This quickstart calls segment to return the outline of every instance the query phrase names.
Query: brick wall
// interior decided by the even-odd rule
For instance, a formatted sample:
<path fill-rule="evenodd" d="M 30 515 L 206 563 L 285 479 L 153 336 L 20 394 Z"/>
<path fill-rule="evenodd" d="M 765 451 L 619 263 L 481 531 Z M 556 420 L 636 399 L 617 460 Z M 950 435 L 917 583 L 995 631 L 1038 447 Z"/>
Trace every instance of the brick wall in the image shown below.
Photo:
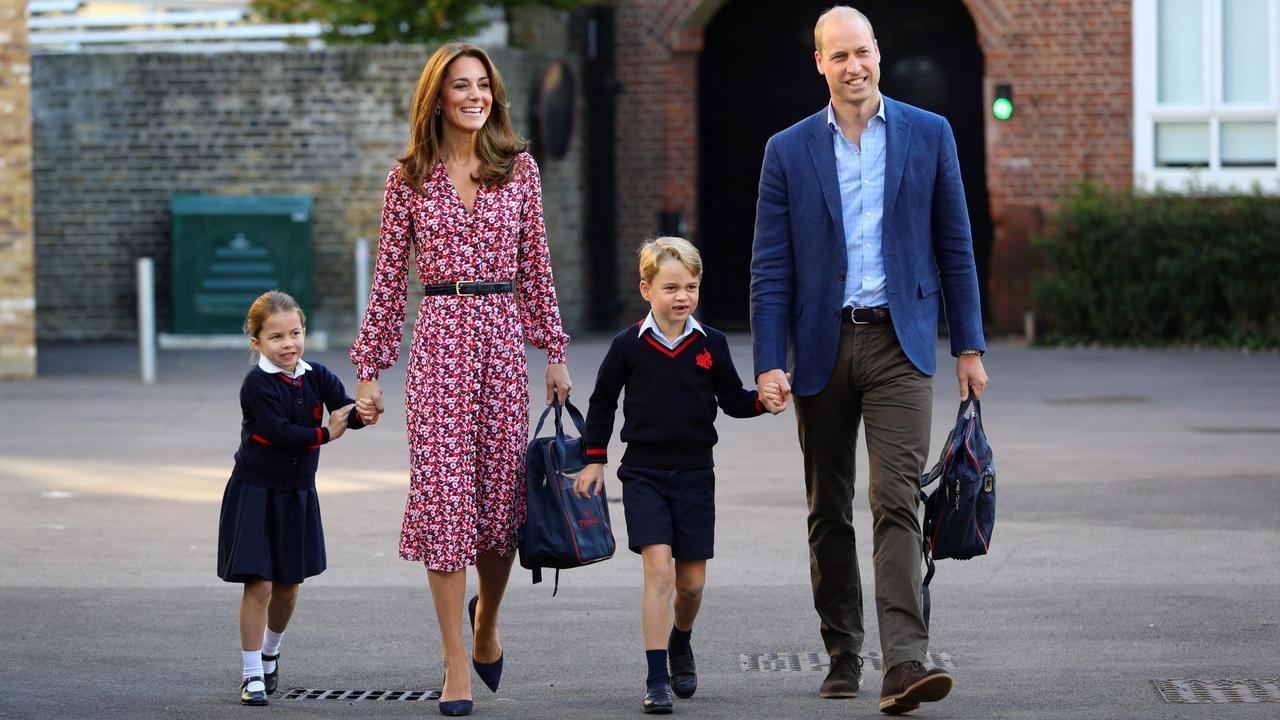
<path fill-rule="evenodd" d="M 314 302 L 308 313 L 313 328 L 328 330 L 339 344 L 346 342 L 355 321 L 352 256 L 356 237 L 367 236 L 375 244 L 385 176 L 406 143 L 408 106 L 430 47 L 380 48 L 345 47 L 280 53 L 39 55 L 34 58 L 34 112 L 36 268 L 41 340 L 135 338 L 132 260 L 143 255 L 157 258 L 158 327 L 169 328 L 169 199 L 175 193 L 313 195 Z M 562 310 L 568 328 L 581 327 L 584 312 L 580 142 L 576 137 L 565 159 L 542 162 L 545 211 Z M 491 54 L 504 76 L 517 132 L 530 135 L 534 93 L 552 54 L 498 48 Z"/>
<path fill-rule="evenodd" d="M 698 184 L 697 53 L 700 49 L 700 36 L 685 37 L 677 30 L 690 2 L 664 0 L 620 0 L 616 5 L 617 77 L 624 91 L 617 96 L 616 161 L 618 187 L 616 236 L 618 240 L 617 261 L 623 318 L 630 319 L 641 316 L 649 309 L 634 289 L 637 281 L 635 252 L 641 241 L 656 232 L 659 212 L 683 213 L 687 237 L 696 237 Z"/>
<path fill-rule="evenodd" d="M 1017 330 L 1023 313 L 1032 307 L 1030 286 L 1036 260 L 1029 238 L 1043 229 L 1045 214 L 1053 210 L 1064 186 L 1087 179 L 1111 186 L 1132 185 L 1132 42 L 1131 3 L 1118 0 L 1088 0 L 1045 2 L 1026 0 L 970 0 L 986 61 L 986 98 L 991 102 L 997 82 L 1013 84 L 1016 114 L 1008 121 L 987 120 L 987 162 L 994 228 L 990 278 L 992 310 L 998 330 Z"/>
<path fill-rule="evenodd" d="M 31 378 L 35 372 L 35 283 L 32 196 L 31 69 L 23 0 L 0 0 L 0 378 Z"/>
<path fill-rule="evenodd" d="M 1132 183 L 1131 3 L 1125 0 L 962 0 L 975 22 L 986 65 L 984 91 L 989 105 L 997 82 L 1013 83 L 1016 103 L 1015 118 L 1003 123 L 988 116 L 986 132 L 987 171 L 994 228 L 990 281 L 994 332 L 1018 331 L 1023 312 L 1031 307 L 1030 282 L 1035 260 L 1029 242 L 1065 185 L 1087 179 L 1118 187 Z M 684 211 L 691 235 L 697 230 L 697 56 L 701 49 L 701 31 L 726 0 L 617 0 L 618 74 L 625 92 L 618 97 L 619 271 L 623 288 L 634 282 L 633 250 L 643 235 L 654 231 L 657 212 Z M 642 310 L 636 299 L 625 294 L 629 317 Z"/>

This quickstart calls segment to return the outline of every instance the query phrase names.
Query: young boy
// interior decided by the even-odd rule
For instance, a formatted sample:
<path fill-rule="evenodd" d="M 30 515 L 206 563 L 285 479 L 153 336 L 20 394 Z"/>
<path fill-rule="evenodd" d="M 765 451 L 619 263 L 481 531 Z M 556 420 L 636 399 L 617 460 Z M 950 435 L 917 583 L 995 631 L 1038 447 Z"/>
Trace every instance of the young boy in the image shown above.
<path fill-rule="evenodd" d="M 575 492 L 583 498 L 600 492 L 619 393 L 626 388 L 621 439 L 628 446 L 618 469 L 631 550 L 642 555 L 644 570 L 642 621 L 648 671 L 643 708 L 645 713 L 666 714 L 673 710 L 673 693 L 685 699 L 695 694 L 697 680 L 690 640 L 705 581 L 706 561 L 713 556 L 715 508 L 712 449 L 718 437 L 713 425 L 718 405 L 730 416 L 745 418 L 786 409 L 776 383 L 763 389 L 764 398 L 743 388 L 722 333 L 697 322 L 692 315 L 698 304 L 702 264 L 697 248 L 682 238 L 663 237 L 644 243 L 639 252 L 640 292 L 652 308 L 645 320 L 622 331 L 613 340 L 599 370 L 586 421 L 587 466 L 575 481 Z M 674 591 L 674 625 L 669 621 Z"/>

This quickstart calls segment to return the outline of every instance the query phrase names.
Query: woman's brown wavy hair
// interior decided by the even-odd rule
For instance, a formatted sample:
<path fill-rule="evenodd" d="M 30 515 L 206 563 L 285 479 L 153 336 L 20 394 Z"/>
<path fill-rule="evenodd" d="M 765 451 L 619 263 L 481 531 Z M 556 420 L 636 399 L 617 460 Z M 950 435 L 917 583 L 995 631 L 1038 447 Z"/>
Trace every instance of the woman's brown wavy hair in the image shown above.
<path fill-rule="evenodd" d="M 475 181 L 488 185 L 504 185 L 514 176 L 516 156 L 527 149 L 527 142 L 512 130 L 504 85 L 496 67 L 485 51 L 476 45 L 454 42 L 441 46 L 428 59 L 418 82 L 410 114 L 411 141 L 399 159 L 401 179 L 420 195 L 424 194 L 423 184 L 441 156 L 443 118 L 435 112 L 450 64 L 461 56 L 475 57 L 485 66 L 493 98 L 489 116 L 478 133 L 475 150 L 481 162 Z"/>

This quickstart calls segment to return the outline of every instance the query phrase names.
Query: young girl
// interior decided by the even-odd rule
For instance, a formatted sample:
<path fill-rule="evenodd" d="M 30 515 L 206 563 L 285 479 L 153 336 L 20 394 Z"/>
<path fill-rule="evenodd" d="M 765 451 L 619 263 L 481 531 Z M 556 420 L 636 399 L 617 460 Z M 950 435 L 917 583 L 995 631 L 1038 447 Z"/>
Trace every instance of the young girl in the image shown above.
<path fill-rule="evenodd" d="M 673 711 L 673 694 L 689 699 L 696 692 L 697 680 L 691 637 L 705 582 L 706 561 L 712 557 L 715 521 L 713 447 L 718 437 L 713 425 L 718 406 L 731 416 L 745 419 L 785 408 L 777 383 L 762 387 L 763 397 L 745 389 L 734 367 L 724 334 L 693 319 L 699 298 L 702 263 L 697 248 L 682 238 L 662 237 L 643 244 L 640 253 L 640 292 L 652 309 L 644 321 L 623 330 L 614 339 L 601 365 L 584 427 L 588 464 L 575 481 L 575 492 L 581 497 L 599 493 L 619 395 L 625 389 L 621 437 L 627 448 L 617 472 L 623 486 L 623 499 L 630 549 L 643 557 L 644 579 L 642 622 L 647 668 L 643 712 L 662 715 Z"/>
<path fill-rule="evenodd" d="M 340 380 L 322 365 L 303 361 L 306 319 L 296 300 L 284 292 L 270 291 L 254 300 L 243 327 L 259 360 L 244 380 L 239 394 L 242 411 L 241 439 L 233 471 L 225 489 L 219 525 L 218 574 L 223 580 L 245 584 L 239 617 L 243 664 L 240 698 L 243 705 L 264 705 L 279 683 L 278 659 L 282 636 L 292 615 L 302 579 L 321 573 L 327 565 L 315 477 L 321 445 L 363 426 Z M 329 409 L 328 427 L 322 427 L 322 406 Z"/>

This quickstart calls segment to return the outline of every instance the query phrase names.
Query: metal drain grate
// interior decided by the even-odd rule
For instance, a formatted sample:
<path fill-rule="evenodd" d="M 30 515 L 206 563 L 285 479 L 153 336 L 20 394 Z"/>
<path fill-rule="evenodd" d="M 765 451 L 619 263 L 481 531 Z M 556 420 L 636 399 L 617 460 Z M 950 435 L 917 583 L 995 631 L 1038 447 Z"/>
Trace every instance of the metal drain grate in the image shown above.
<path fill-rule="evenodd" d="M 305 701 L 320 700 L 335 700 L 352 702 L 365 701 L 419 702 L 439 700 L 440 690 L 339 690 L 292 688 L 285 692 L 280 699 Z"/>
<path fill-rule="evenodd" d="M 1104 405 L 1137 404 L 1149 402 L 1150 398 L 1146 396 L 1133 394 L 1115 394 L 1113 395 L 1083 396 L 1077 397 L 1059 397 L 1043 398 L 1045 404 L 1069 406 L 1076 405 Z"/>
<path fill-rule="evenodd" d="M 1273 434 L 1280 434 L 1280 427 L 1262 427 L 1240 426 L 1203 426 L 1199 427 L 1192 427 L 1191 430 L 1202 433 L 1232 435 Z"/>
<path fill-rule="evenodd" d="M 1189 704 L 1214 703 L 1280 703 L 1280 679 L 1242 680 L 1220 679 L 1214 680 L 1192 679 L 1154 680 L 1155 687 L 1166 703 Z"/>
<path fill-rule="evenodd" d="M 740 671 L 745 672 L 825 672 L 829 666 L 829 655 L 825 652 L 795 652 L 791 653 L 761 652 L 740 654 Z M 926 666 L 954 670 L 954 666 L 951 656 L 944 652 L 930 652 Z M 883 669 L 883 660 L 879 651 L 871 651 L 862 654 L 863 661 L 879 672 Z"/>

